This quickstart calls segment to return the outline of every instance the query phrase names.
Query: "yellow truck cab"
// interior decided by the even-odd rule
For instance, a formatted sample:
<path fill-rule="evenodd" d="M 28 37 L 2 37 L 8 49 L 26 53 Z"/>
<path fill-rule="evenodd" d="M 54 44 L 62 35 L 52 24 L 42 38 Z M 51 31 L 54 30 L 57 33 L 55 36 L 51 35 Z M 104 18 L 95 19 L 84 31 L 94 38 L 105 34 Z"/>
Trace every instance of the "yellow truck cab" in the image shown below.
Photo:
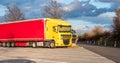
<path fill-rule="evenodd" d="M 54 43 L 49 46 L 53 47 L 55 46 L 56 47 L 61 47 L 66 46 L 64 47 L 72 46 L 72 39 L 71 26 L 69 23 L 60 19 L 55 19 L 47 18 L 46 21 L 47 21 L 46 24 L 46 29 L 45 36 L 46 40 L 49 40 L 47 41 L 52 40 L 53 42 Z"/>

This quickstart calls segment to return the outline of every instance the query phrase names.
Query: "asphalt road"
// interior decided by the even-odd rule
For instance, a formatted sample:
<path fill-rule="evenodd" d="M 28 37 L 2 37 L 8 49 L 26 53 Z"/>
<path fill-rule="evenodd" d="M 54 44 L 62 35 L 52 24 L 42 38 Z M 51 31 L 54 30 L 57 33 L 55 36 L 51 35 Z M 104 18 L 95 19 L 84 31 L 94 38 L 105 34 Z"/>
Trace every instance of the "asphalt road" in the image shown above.
<path fill-rule="evenodd" d="M 120 63 L 120 48 L 114 48 L 110 47 L 98 46 L 90 45 L 80 44 L 78 45 L 82 46 L 87 49 L 91 51 L 101 55 L 116 62 L 116 63 Z"/>
<path fill-rule="evenodd" d="M 74 48 L 57 48 L 53 49 L 47 48 L 28 48 L 24 47 L 26 48 L 18 47 L 12 48 L 0 47 L 0 63 L 115 63 L 115 62 L 104 57 L 90 51 L 82 47 Z"/>

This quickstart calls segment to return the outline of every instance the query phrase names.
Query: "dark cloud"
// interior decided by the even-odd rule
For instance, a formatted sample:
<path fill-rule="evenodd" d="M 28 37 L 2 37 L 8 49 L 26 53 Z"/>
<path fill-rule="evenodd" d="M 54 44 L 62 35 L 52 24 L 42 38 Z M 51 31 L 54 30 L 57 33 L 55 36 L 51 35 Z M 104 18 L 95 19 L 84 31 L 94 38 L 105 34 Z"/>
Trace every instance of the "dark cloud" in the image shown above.
<path fill-rule="evenodd" d="M 74 0 L 72 3 L 66 6 L 69 10 L 66 12 L 67 17 L 69 18 L 73 18 L 83 16 L 98 16 L 103 13 L 110 12 L 115 12 L 115 9 L 118 7 L 120 7 L 120 0 L 95 0 L 95 2 L 105 2 L 102 4 L 104 5 L 104 3 L 109 3 L 111 4 L 110 8 L 98 8 L 95 6 L 91 4 L 90 5 L 90 0 L 86 1 L 82 1 Z"/>
<path fill-rule="evenodd" d="M 89 4 L 89 1 L 83 1 L 85 2 L 81 1 L 81 2 L 77 0 L 75 0 L 70 4 L 65 7 L 66 8 L 70 9 L 66 12 L 68 18 L 69 17 L 73 17 L 74 19 L 74 17 L 87 16 L 95 15 L 97 14 L 93 14 L 93 11 L 97 10 L 96 9 L 96 7 L 91 4 Z"/>
<path fill-rule="evenodd" d="M 67 18 L 73 18 L 83 16 L 97 16 L 103 13 L 108 12 L 114 12 L 116 8 L 120 6 L 120 0 L 96 0 L 94 1 L 104 2 L 108 3 L 111 2 L 111 7 L 109 8 L 99 8 L 99 9 L 95 6 L 91 4 L 90 5 L 90 0 L 86 1 L 88 0 L 85 1 L 73 0 L 73 2 L 67 5 L 63 3 L 60 4 L 62 4 L 61 7 L 66 8 L 67 8 L 67 10 L 65 9 L 66 12 L 65 15 Z M 41 13 L 43 10 L 43 6 L 47 5 L 50 1 L 51 0 L 28 0 L 30 1 L 26 0 L 0 0 L 0 4 L 5 6 L 9 5 L 13 5 L 16 4 L 22 11 L 22 13 L 23 11 L 25 15 L 28 19 L 37 18 L 41 18 L 42 16 L 41 17 Z"/>
<path fill-rule="evenodd" d="M 95 8 L 97 7 L 89 3 L 91 1 L 87 0 L 89 1 L 83 1 L 85 2 L 82 1 L 74 0 L 72 3 L 66 6 L 69 10 L 66 12 L 67 17 L 69 18 L 73 18 L 83 16 L 98 16 L 103 13 L 111 11 L 114 11 L 110 8 L 111 9 L 107 8 Z"/>

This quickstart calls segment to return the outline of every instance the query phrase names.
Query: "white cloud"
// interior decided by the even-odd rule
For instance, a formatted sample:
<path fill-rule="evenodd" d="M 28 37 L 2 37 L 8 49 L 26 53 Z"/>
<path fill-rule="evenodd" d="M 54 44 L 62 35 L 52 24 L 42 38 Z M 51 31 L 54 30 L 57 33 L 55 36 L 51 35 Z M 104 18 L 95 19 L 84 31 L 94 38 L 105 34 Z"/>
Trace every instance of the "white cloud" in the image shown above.
<path fill-rule="evenodd" d="M 73 9 L 73 7 L 71 7 L 67 6 L 69 7 L 64 7 L 63 10 L 67 12 L 70 11 L 74 10 Z"/>
<path fill-rule="evenodd" d="M 98 17 L 105 18 L 112 18 L 116 16 L 115 13 L 116 12 L 105 12 L 107 13 L 103 13 L 98 16 Z"/>
<path fill-rule="evenodd" d="M 74 0 L 73 2 L 64 7 L 63 6 L 63 10 L 67 11 L 71 11 L 76 9 L 81 8 L 81 4 L 79 0 Z"/>
<path fill-rule="evenodd" d="M 32 8 L 31 6 L 25 6 L 24 9 L 28 10 Z"/>
<path fill-rule="evenodd" d="M 85 6 L 87 4 L 82 4 L 82 6 Z"/>
<path fill-rule="evenodd" d="M 112 3 L 106 3 L 95 0 L 90 0 L 90 4 L 94 5 L 95 6 L 99 9 L 100 8 L 110 8 L 111 4 Z"/>
<path fill-rule="evenodd" d="M 40 5 L 43 7 L 49 5 L 46 3 Z"/>
<path fill-rule="evenodd" d="M 89 29 L 85 26 L 74 26 L 73 29 L 76 30 L 84 30 L 85 31 Z"/>
<path fill-rule="evenodd" d="M 92 28 L 96 25 L 97 25 L 97 24 L 90 22 L 78 19 L 70 19 L 66 21 L 70 23 L 71 23 L 73 29 L 76 30 L 77 33 L 83 33 L 90 30 Z"/>

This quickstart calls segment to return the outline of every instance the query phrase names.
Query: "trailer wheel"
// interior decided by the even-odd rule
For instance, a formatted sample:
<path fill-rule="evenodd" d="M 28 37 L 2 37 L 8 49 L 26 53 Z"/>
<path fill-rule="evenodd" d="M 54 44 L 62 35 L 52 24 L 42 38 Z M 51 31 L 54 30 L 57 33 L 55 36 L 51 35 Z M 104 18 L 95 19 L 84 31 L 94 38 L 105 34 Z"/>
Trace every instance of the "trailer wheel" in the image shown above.
<path fill-rule="evenodd" d="M 3 41 L 2 46 L 5 47 L 6 43 L 4 42 Z"/>
<path fill-rule="evenodd" d="M 0 43 L 0 48 L 2 45 L 2 43 Z"/>
<path fill-rule="evenodd" d="M 1 47 L 3 47 L 3 42 L 1 42 Z"/>
<path fill-rule="evenodd" d="M 15 45 L 12 41 L 10 45 L 11 47 L 15 47 L 13 46 Z"/>
<path fill-rule="evenodd" d="M 8 41 L 6 44 L 6 47 L 10 47 L 10 43 Z"/>
<path fill-rule="evenodd" d="M 51 41 L 49 45 L 50 47 L 51 48 L 55 48 L 55 42 L 53 41 L 52 42 Z"/>
<path fill-rule="evenodd" d="M 33 48 L 36 48 L 37 47 L 37 43 L 35 42 L 33 42 L 32 45 Z"/>

